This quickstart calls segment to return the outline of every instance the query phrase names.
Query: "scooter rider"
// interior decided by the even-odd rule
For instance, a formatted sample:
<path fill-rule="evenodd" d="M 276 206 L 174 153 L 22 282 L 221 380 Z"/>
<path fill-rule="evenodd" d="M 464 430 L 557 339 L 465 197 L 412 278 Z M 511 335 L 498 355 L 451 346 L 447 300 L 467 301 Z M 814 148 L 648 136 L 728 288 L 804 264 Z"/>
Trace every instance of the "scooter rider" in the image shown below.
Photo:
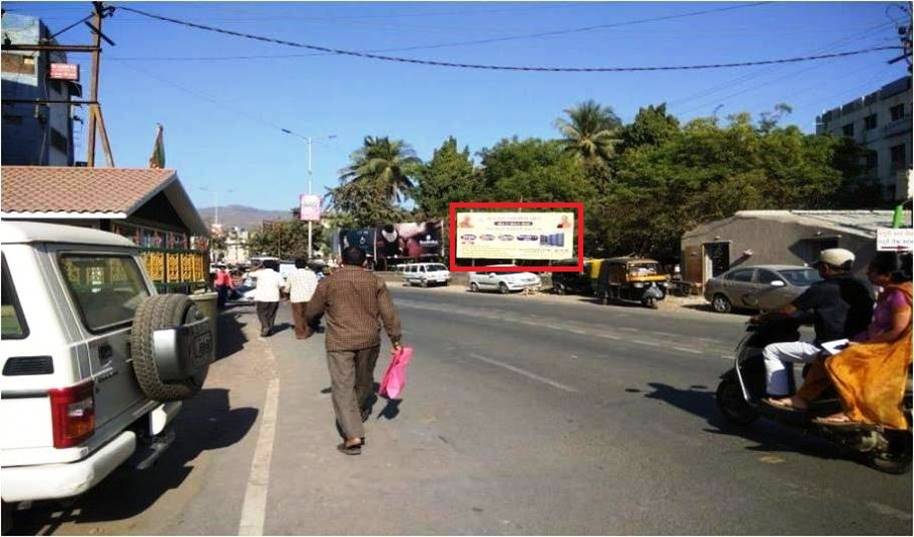
<path fill-rule="evenodd" d="M 790 398 L 788 377 L 792 375 L 792 363 L 811 363 L 823 353 L 822 343 L 849 338 L 865 330 L 870 323 L 874 302 L 872 290 L 868 284 L 850 274 L 855 258 L 854 254 L 846 249 L 833 248 L 822 251 L 815 265 L 823 280 L 813 284 L 791 303 L 777 310 L 752 317 L 749 321 L 757 324 L 783 316 L 801 319 L 812 318 L 815 330 L 815 340 L 811 343 L 801 341 L 777 343 L 766 346 L 763 353 L 766 372 L 767 392 L 770 397 L 764 401 L 772 405 L 783 408 L 803 408 L 803 404 Z"/>

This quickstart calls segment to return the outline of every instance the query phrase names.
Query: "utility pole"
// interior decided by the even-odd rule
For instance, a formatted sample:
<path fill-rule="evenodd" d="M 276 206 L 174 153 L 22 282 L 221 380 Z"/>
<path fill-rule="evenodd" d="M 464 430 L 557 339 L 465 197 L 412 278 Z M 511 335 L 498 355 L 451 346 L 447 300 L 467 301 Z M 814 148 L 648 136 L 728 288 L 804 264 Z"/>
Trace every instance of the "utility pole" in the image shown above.
<path fill-rule="evenodd" d="M 102 18 L 102 6 L 100 2 L 92 2 L 95 12 L 92 19 L 92 25 L 95 30 L 93 33 L 93 49 L 91 57 L 90 100 L 97 103 L 99 82 Z M 90 105 L 90 111 L 88 121 L 87 162 L 87 167 L 95 167 L 96 134 L 97 123 L 96 109 L 97 105 Z"/>
<path fill-rule="evenodd" d="M 309 135 L 307 138 L 308 152 L 308 195 L 312 195 L 312 179 L 313 175 L 312 166 L 312 139 Z M 313 223 L 309 218 L 308 223 L 308 259 L 311 260 L 312 256 L 312 243 Z"/>

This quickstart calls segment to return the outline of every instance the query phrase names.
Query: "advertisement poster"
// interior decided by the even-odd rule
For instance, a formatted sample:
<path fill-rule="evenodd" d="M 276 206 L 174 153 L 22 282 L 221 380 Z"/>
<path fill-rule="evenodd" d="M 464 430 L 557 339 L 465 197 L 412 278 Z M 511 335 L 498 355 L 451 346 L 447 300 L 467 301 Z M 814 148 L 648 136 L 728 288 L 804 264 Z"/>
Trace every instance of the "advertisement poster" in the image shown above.
<path fill-rule="evenodd" d="M 320 221 L 321 213 L 321 200 L 320 196 L 307 194 L 302 194 L 300 197 L 300 221 L 307 221 L 316 222 Z"/>
<path fill-rule="evenodd" d="M 574 212 L 468 212 L 458 211 L 456 221 L 456 257 L 470 259 L 565 260 L 573 257 L 575 217 Z"/>
<path fill-rule="evenodd" d="M 374 256 L 375 229 L 371 228 L 365 228 L 354 230 L 341 230 L 339 234 L 339 251 L 350 246 L 355 246 L 361 249 L 368 255 Z"/>
<path fill-rule="evenodd" d="M 442 231 L 443 223 L 439 221 L 430 221 L 428 222 L 388 224 L 381 226 L 377 229 L 377 258 L 388 260 L 404 258 L 417 259 L 440 256 L 442 247 Z"/>

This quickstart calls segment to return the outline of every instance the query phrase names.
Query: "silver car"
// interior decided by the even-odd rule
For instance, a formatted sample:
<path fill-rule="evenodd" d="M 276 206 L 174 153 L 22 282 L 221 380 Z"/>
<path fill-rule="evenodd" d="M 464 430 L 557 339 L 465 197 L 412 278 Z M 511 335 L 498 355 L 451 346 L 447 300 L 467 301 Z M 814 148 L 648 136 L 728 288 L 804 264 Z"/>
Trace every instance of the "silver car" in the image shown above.
<path fill-rule="evenodd" d="M 758 310 L 773 310 L 789 303 L 807 289 L 812 283 L 821 280 L 817 270 L 808 267 L 784 265 L 760 265 L 754 266 L 737 267 L 709 280 L 705 285 L 704 295 L 716 312 L 726 313 L 735 308 Z"/>

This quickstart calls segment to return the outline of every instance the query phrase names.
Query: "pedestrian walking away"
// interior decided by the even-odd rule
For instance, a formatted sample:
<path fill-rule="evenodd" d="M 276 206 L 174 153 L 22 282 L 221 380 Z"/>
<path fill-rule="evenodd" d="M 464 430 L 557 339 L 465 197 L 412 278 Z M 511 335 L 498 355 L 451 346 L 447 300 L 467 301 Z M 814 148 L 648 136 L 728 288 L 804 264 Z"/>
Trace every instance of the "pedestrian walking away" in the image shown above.
<path fill-rule="evenodd" d="M 401 347 L 401 332 L 400 321 L 385 282 L 366 269 L 366 254 L 360 249 L 351 245 L 342 251 L 343 268 L 322 279 L 306 309 L 307 320 L 312 321 L 325 313 L 327 328 L 325 342 L 329 372 L 331 379 L 332 401 L 337 421 L 344 435 L 344 442 L 336 447 L 347 455 L 360 455 L 365 435 L 363 423 L 370 414 L 370 405 L 373 394 L 374 371 L 380 348 L 380 332 L 382 322 L 395 354 Z"/>
<path fill-rule="evenodd" d="M 318 284 L 317 276 L 313 271 L 307 268 L 307 258 L 295 258 L 295 264 L 296 270 L 288 275 L 285 291 L 289 294 L 296 338 L 303 339 L 310 337 L 312 324 L 307 322 L 305 314 L 308 303 L 311 299 Z"/>
<path fill-rule="evenodd" d="M 258 318 L 261 325 L 261 337 L 268 337 L 272 331 L 280 299 L 280 292 L 284 285 L 282 276 L 272 268 L 261 263 L 256 271 L 251 273 L 251 277 L 256 280 L 255 296 L 254 296 Z"/>

